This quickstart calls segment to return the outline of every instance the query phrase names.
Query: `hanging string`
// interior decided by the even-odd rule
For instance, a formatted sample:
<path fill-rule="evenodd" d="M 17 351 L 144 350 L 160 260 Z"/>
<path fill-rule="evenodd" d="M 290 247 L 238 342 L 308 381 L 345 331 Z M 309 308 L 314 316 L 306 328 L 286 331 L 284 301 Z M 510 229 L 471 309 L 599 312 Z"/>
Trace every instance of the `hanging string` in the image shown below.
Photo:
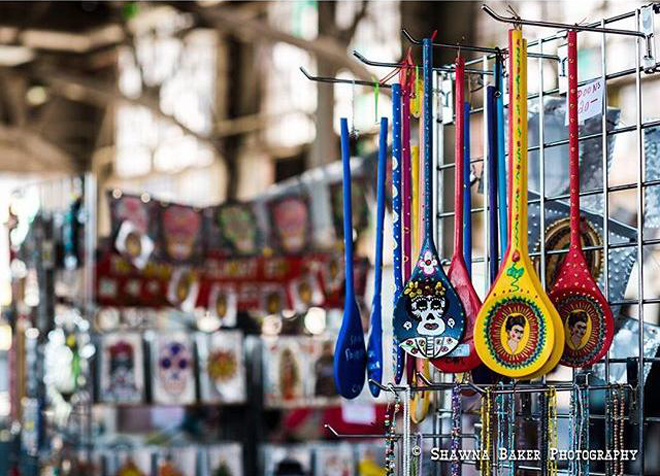
<path fill-rule="evenodd" d="M 378 123 L 379 119 L 378 114 L 378 105 L 379 93 L 380 85 L 379 81 L 375 81 L 374 86 L 374 117 L 375 123 Z"/>
<path fill-rule="evenodd" d="M 355 110 L 356 88 L 355 78 L 354 80 L 353 78 L 352 85 L 351 110 L 351 128 L 350 135 L 355 139 L 357 139 L 359 134 L 356 125 L 355 116 L 356 118 Z"/>

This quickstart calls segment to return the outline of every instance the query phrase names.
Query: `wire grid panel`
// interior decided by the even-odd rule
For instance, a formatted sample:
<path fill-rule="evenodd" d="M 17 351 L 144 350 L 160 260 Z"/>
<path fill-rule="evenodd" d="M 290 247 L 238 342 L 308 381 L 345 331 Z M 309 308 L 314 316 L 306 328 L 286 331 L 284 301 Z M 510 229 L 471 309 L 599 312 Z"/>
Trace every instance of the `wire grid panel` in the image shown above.
<path fill-rule="evenodd" d="M 601 183 L 582 188 L 580 194 L 581 200 L 599 204 L 601 242 L 584 248 L 586 252 L 600 253 L 602 257 L 602 289 L 612 306 L 628 306 L 636 309 L 637 342 L 636 357 L 619 360 L 608 355 L 593 367 L 604 366 L 605 383 L 611 384 L 612 364 L 635 366 L 638 382 L 631 397 L 627 421 L 638 424 L 627 426 L 628 435 L 637 433 L 627 441 L 627 448 L 636 446 L 639 451 L 636 464 L 629 465 L 629 474 L 644 475 L 646 425 L 660 423 L 660 419 L 646 415 L 644 398 L 645 364 L 660 360 L 644 356 L 645 334 L 639 323 L 644 322 L 645 305 L 660 303 L 658 297 L 644 294 L 644 247 L 660 244 L 658 239 L 644 239 L 644 190 L 660 184 L 660 180 L 646 180 L 644 130 L 660 126 L 660 120 L 644 121 L 643 104 L 643 41 L 638 37 L 616 39 L 634 59 L 634 66 L 619 71 L 607 72 L 608 35 L 602 33 L 580 32 L 580 38 L 588 37 L 599 39 L 600 74 L 591 78 L 600 77 L 605 87 L 599 131 L 582 133 L 579 140 L 582 147 L 596 143 L 600 148 Z M 530 255 L 538 260 L 541 280 L 545 288 L 548 261 L 567 251 L 558 249 L 546 250 L 546 214 L 553 204 L 567 202 L 568 192 L 549 193 L 546 186 L 547 156 L 560 148 L 567 148 L 561 159 L 568 163 L 567 139 L 548 139 L 545 114 L 548 100 L 559 97 L 561 86 L 545 87 L 550 73 L 557 74 L 548 64 L 552 60 L 530 57 L 530 77 L 535 74 L 536 90 L 529 94 L 529 106 L 538 109 L 537 129 L 528 131 L 537 135 L 536 145 L 530 139 L 530 174 L 539 174 L 536 178 L 538 196 L 529 198 L 530 210 L 538 209 L 539 235 L 537 248 L 530 250 Z M 453 223 L 454 211 L 445 207 L 452 201 L 454 163 L 445 159 L 445 144 L 453 144 L 453 120 L 441 115 L 452 102 L 444 100 L 445 107 L 436 106 L 437 145 L 435 152 L 438 197 L 435 202 L 437 223 L 436 234 L 444 255 L 448 256 L 447 237 L 453 236 L 447 230 Z M 473 280 L 480 295 L 484 297 L 490 284 L 488 278 L 488 234 L 495 232 L 487 227 L 488 204 L 485 198 L 489 178 L 485 173 L 489 159 L 486 153 L 484 107 L 474 107 L 471 114 L 473 123 L 481 123 L 484 127 L 482 157 L 470 160 L 473 167 L 482 166 L 483 205 L 473 206 L 468 214 L 477 223 L 481 223 L 483 243 L 473 247 L 480 254 L 471 261 L 476 265 Z M 607 85 L 615 81 L 626 81 L 634 85 L 634 124 L 613 126 L 608 115 Z M 626 158 L 630 168 L 635 167 L 635 180 L 612 185 L 610 171 L 613 139 L 624 134 L 634 135 L 633 153 Z M 619 240 L 613 237 L 610 203 L 617 192 L 634 194 L 635 211 L 634 226 L 627 227 L 631 240 Z M 611 277 L 618 274 L 614 258 L 620 250 L 628 250 L 636 264 L 631 280 L 633 298 L 610 296 Z M 639 30 L 641 10 L 637 9 L 590 25 L 597 27 L 627 23 L 635 30 Z M 565 41 L 565 36 L 559 32 L 528 43 L 531 52 L 546 53 Z M 442 422 L 451 412 L 449 401 L 446 397 L 444 405 L 440 405 L 433 421 L 434 434 L 439 435 L 434 441 L 437 447 L 441 439 Z M 466 62 L 474 68 L 491 69 L 493 56 L 489 55 Z M 452 92 L 443 87 L 447 74 L 440 74 L 435 81 L 435 87 L 446 99 Z M 548 383 L 560 385 L 575 382 L 576 372 L 566 375 L 566 370 L 563 377 Z M 545 467 L 525 467 L 520 469 L 544 473 Z M 591 421 L 605 420 L 607 416 L 592 414 Z M 605 438 L 610 438 L 610 425 L 605 424 Z M 559 412 L 559 419 L 568 419 L 568 413 Z M 611 474 L 611 468 L 606 468 L 605 473 L 593 472 L 589 474 Z M 532 154 L 537 162 L 532 168 Z M 633 108 L 627 102 L 622 108 Z"/>

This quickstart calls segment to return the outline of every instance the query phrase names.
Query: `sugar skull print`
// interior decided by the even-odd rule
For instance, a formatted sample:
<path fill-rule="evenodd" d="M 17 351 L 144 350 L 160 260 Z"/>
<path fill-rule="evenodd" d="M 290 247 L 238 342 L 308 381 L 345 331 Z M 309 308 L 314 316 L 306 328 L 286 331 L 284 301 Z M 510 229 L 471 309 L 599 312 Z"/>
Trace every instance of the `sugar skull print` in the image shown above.
<path fill-rule="evenodd" d="M 192 361 L 190 352 L 185 344 L 175 340 L 175 341 L 166 342 L 160 347 L 158 365 L 158 370 L 162 388 L 168 393 L 174 396 L 181 395 L 188 388 L 191 371 Z"/>
<path fill-rule="evenodd" d="M 402 325 L 406 331 L 413 331 L 415 336 L 404 340 L 401 345 L 410 353 L 430 358 L 435 358 L 447 354 L 457 346 L 461 331 L 456 324 L 456 320 L 448 313 L 446 290 L 442 283 L 427 279 L 409 281 L 403 292 L 409 299 L 409 319 Z"/>

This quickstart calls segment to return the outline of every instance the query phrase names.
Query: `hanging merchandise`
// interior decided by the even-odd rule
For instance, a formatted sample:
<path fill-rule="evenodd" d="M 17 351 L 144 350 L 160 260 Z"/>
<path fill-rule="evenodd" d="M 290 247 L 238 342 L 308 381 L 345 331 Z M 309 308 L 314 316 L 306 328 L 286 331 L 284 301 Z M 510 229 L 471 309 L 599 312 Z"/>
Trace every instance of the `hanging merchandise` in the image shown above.
<path fill-rule="evenodd" d="M 393 118 L 392 171 L 392 202 L 393 244 L 394 305 L 403 291 L 402 264 L 402 254 L 403 250 L 402 237 L 402 194 L 401 149 L 401 88 L 399 84 L 392 84 Z M 401 380 L 405 363 L 405 355 L 399 344 L 398 339 L 393 335 L 393 341 L 392 358 L 394 383 L 399 384 Z"/>
<path fill-rule="evenodd" d="M 459 343 L 463 335 L 465 324 L 465 313 L 461 302 L 442 269 L 433 238 L 433 233 L 431 197 L 433 196 L 431 179 L 432 175 L 431 160 L 432 138 L 431 76 L 432 48 L 431 39 L 424 39 L 424 101 L 423 105 L 424 129 L 424 172 L 425 204 L 424 208 L 425 234 L 420 255 L 410 279 L 407 283 L 396 305 L 394 315 L 394 331 L 404 350 L 414 356 L 426 358 L 436 358 L 450 353 Z"/>
<path fill-rule="evenodd" d="M 264 405 L 269 408 L 286 407 L 303 404 L 308 395 L 305 384 L 308 380 L 309 374 L 309 349 L 313 344 L 306 339 L 289 336 L 280 336 L 275 340 L 264 340 L 263 360 L 264 368 Z"/>
<path fill-rule="evenodd" d="M 332 339 L 315 339 L 312 346 L 313 350 L 311 358 L 312 366 L 312 371 L 310 375 L 311 384 L 314 399 L 323 403 L 327 403 L 327 400 L 338 396 L 334 381 L 334 351 Z"/>
<path fill-rule="evenodd" d="M 192 207 L 171 204 L 161 203 L 161 222 L 162 246 L 161 251 L 163 259 L 174 264 L 190 264 L 197 263 L 201 260 L 203 253 L 202 215 L 200 211 Z"/>
<path fill-rule="evenodd" d="M 368 229 L 369 223 L 369 208 L 367 202 L 367 183 L 363 178 L 352 179 L 351 195 L 353 208 L 353 215 L 352 222 L 356 240 Z M 329 185 L 331 199 L 333 223 L 336 237 L 339 240 L 343 239 L 343 181 Z"/>
<path fill-rule="evenodd" d="M 209 476 L 243 476 L 243 470 L 242 462 L 243 456 L 243 450 L 241 445 L 237 443 L 224 443 L 206 446 L 201 453 L 205 455 L 205 462 L 204 466 L 207 472 L 202 474 Z"/>
<path fill-rule="evenodd" d="M 154 402 L 162 404 L 192 404 L 195 399 L 195 382 L 192 343 L 189 333 L 184 332 L 156 333 L 150 343 L 151 365 L 152 397 Z"/>
<path fill-rule="evenodd" d="M 301 193 L 282 196 L 272 200 L 267 204 L 270 212 L 270 221 L 272 229 L 272 240 L 276 249 L 285 254 L 300 254 L 307 250 L 310 244 L 311 236 L 311 225 L 309 213 L 309 203 L 307 197 Z"/>
<path fill-rule="evenodd" d="M 384 420 L 386 435 L 386 445 L 385 458 L 386 476 L 394 476 L 397 474 L 396 461 L 397 438 L 396 429 L 396 419 L 400 409 L 401 405 L 400 399 L 398 393 L 394 391 L 394 403 L 388 403 L 386 415 Z"/>
<path fill-rule="evenodd" d="M 387 118 L 381 118 L 378 163 L 377 186 L 377 215 L 374 273 L 374 292 L 372 302 L 370 320 L 370 331 L 367 348 L 367 370 L 368 378 L 378 383 L 382 383 L 383 369 L 382 322 L 382 306 L 381 302 L 384 222 L 385 214 L 385 183 L 387 148 L 387 138 L 388 122 Z M 377 385 L 370 383 L 369 387 L 373 396 L 377 397 L 380 393 L 380 389 Z"/>
<path fill-rule="evenodd" d="M 260 291 L 260 301 L 259 309 L 262 309 L 266 315 L 275 315 L 280 313 L 287 308 L 287 303 L 288 303 L 285 291 L 281 286 L 275 285 L 264 285 Z"/>
<path fill-rule="evenodd" d="M 498 196 L 499 236 L 500 257 L 504 257 L 508 246 L 507 183 L 505 142 L 504 121 L 504 107 L 503 103 L 504 99 L 503 64 L 504 62 L 502 54 L 498 51 L 495 58 L 495 87 L 497 88 L 495 94 L 496 98 L 497 148 L 497 170 Z"/>
<path fill-rule="evenodd" d="M 314 469 L 313 476 L 356 476 L 354 454 L 352 446 L 348 444 L 319 445 L 314 448 Z"/>
<path fill-rule="evenodd" d="M 461 461 L 458 457 L 459 451 L 461 447 L 462 419 L 462 403 L 460 391 L 460 387 L 457 383 L 452 389 L 451 400 L 451 454 L 457 456 L 451 460 L 450 473 L 451 476 L 461 476 L 462 472 L 462 465 Z"/>
<path fill-rule="evenodd" d="M 143 473 L 132 458 L 128 458 L 125 462 L 119 469 L 116 474 L 118 476 L 145 476 L 145 473 Z"/>
<path fill-rule="evenodd" d="M 216 250 L 228 256 L 250 256 L 259 253 L 263 245 L 256 215 L 254 211 L 254 205 L 251 201 L 246 203 L 238 202 L 229 202 L 216 207 L 205 208 L 204 214 L 209 232 L 209 238 L 206 245 L 210 250 Z"/>
<path fill-rule="evenodd" d="M 213 284 L 209 293 L 208 308 L 211 314 L 219 320 L 222 327 L 234 327 L 236 324 L 237 310 L 237 294 L 234 286 L 228 285 L 224 286 L 220 284 Z"/>
<path fill-rule="evenodd" d="M 156 246 L 157 238 L 158 210 L 156 203 L 144 197 L 130 196 L 116 190 L 108 194 L 108 199 L 110 203 L 110 209 L 112 234 L 115 247 L 125 258 L 135 266 L 141 269 L 149 259 Z"/>
<path fill-rule="evenodd" d="M 481 397 L 480 411 L 482 427 L 481 427 L 480 450 L 481 459 L 480 460 L 480 474 L 483 476 L 493 476 L 493 461 L 496 460 L 494 452 L 494 442 L 492 441 L 493 429 L 495 424 L 493 412 L 494 410 L 493 393 L 489 386 Z"/>
<path fill-rule="evenodd" d="M 471 227 L 472 218 L 471 214 L 472 210 L 471 189 L 471 165 L 470 142 L 470 112 L 471 108 L 470 103 L 466 101 L 464 104 L 464 111 L 462 120 L 464 133 L 463 142 L 463 175 L 461 185 L 463 192 L 463 200 L 464 218 L 463 222 L 464 234 L 463 246 L 464 250 L 463 254 L 468 277 L 472 276 L 472 225 Z"/>
<path fill-rule="evenodd" d="M 323 305 L 324 297 L 320 283 L 316 272 L 308 272 L 302 274 L 297 278 L 290 281 L 287 287 L 292 304 L 294 310 L 299 313 L 305 313 L 310 307 Z"/>
<path fill-rule="evenodd" d="M 195 271 L 187 267 L 175 268 L 170 278 L 167 290 L 167 299 L 171 305 L 180 309 L 185 312 L 192 312 L 195 307 L 200 287 L 199 277 Z M 139 293 L 140 290 L 139 286 L 137 292 Z"/>
<path fill-rule="evenodd" d="M 478 315 L 475 325 L 475 343 L 479 356 L 488 367 L 502 375 L 518 378 L 526 377 L 542 370 L 546 372 L 550 370 L 546 365 L 556 349 L 555 336 L 560 339 L 563 347 L 563 333 L 558 314 L 545 294 L 533 268 L 528 254 L 527 237 L 527 111 L 526 65 L 527 61 L 526 43 L 520 29 L 513 29 L 509 31 L 510 53 L 510 133 L 509 148 L 511 184 L 511 218 L 509 246 L 503 261 L 503 270 L 492 287 Z"/>
<path fill-rule="evenodd" d="M 492 285 L 495 280 L 499 270 L 498 223 L 498 187 L 502 186 L 499 182 L 498 171 L 498 142 L 497 103 L 498 99 L 496 86 L 488 86 L 486 92 L 487 129 L 488 147 L 487 151 L 488 155 L 488 163 L 487 172 L 488 182 L 487 191 L 488 213 L 488 249 L 489 259 L 488 263 L 489 277 L 489 283 Z"/>
<path fill-rule="evenodd" d="M 570 224 L 571 234 L 569 251 L 558 272 L 558 276 L 550 292 L 550 297 L 555 305 L 564 324 L 566 341 L 561 364 L 572 367 L 588 366 L 600 360 L 608 351 L 612 342 L 614 330 L 614 320 L 607 301 L 600 291 L 582 252 L 581 235 L 579 163 L 577 76 L 577 33 L 572 29 L 568 34 L 568 72 L 569 134 L 570 190 L 571 212 Z"/>
<path fill-rule="evenodd" d="M 99 399 L 105 403 L 117 403 L 121 404 L 134 403 L 141 403 L 144 399 L 144 361 L 142 340 L 140 335 L 136 333 L 110 333 L 100 336 L 99 357 L 99 369 L 100 382 Z"/>
<path fill-rule="evenodd" d="M 589 427 L 590 423 L 589 419 L 590 411 L 589 391 L 586 385 L 582 388 L 576 384 L 574 388 L 571 392 L 569 412 L 570 424 L 573 431 L 569 431 L 569 448 L 577 452 L 588 451 L 590 447 L 589 432 Z M 569 460 L 568 471 L 569 476 L 581 476 L 590 474 L 589 471 L 590 464 L 587 458 Z"/>
<path fill-rule="evenodd" d="M 198 333 L 196 337 L 199 371 L 200 398 L 203 403 L 240 403 L 246 400 L 246 378 L 245 371 L 246 365 L 243 354 L 243 334 L 239 331 L 217 331 L 211 334 Z"/>
<path fill-rule="evenodd" d="M 464 181 L 465 160 L 464 159 L 466 135 L 464 131 L 469 119 L 465 114 L 469 109 L 463 107 L 464 101 L 465 63 L 462 57 L 458 56 L 456 60 L 456 84 L 455 107 L 456 112 L 455 167 L 455 207 L 454 230 L 454 251 L 448 274 L 449 280 L 454 287 L 465 311 L 466 323 L 465 333 L 462 342 L 451 354 L 441 359 L 432 361 L 433 365 L 446 372 L 463 372 L 471 370 L 478 366 L 481 362 L 475 348 L 473 333 L 476 318 L 481 306 L 481 302 L 471 282 L 469 270 L 466 265 L 464 257 L 465 252 L 463 231 L 464 213 L 470 214 L 470 209 L 464 210 L 464 193 L 469 191 Z M 471 256 L 471 247 L 466 250 Z"/>
<path fill-rule="evenodd" d="M 346 278 L 344 312 L 342 324 L 337 340 L 334 357 L 335 381 L 339 394 L 346 398 L 354 398 L 358 396 L 364 385 L 367 359 L 362 325 L 358 306 L 355 297 L 353 274 L 353 239 L 351 193 L 351 171 L 348 126 L 347 120 L 342 117 L 341 122 L 342 155 L 344 182 L 344 237 Z"/>

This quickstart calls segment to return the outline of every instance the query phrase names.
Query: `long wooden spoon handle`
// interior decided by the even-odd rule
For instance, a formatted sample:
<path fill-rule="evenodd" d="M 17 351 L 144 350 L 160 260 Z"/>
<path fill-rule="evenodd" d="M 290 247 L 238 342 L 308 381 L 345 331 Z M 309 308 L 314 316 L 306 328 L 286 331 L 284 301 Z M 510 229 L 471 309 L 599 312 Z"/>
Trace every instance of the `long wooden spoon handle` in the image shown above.
<path fill-rule="evenodd" d="M 424 195 L 425 199 L 424 210 L 424 220 L 425 234 L 424 241 L 429 244 L 433 244 L 433 227 L 431 197 L 433 196 L 432 183 L 432 147 L 433 141 L 432 112 L 432 99 L 433 95 L 432 80 L 433 47 L 431 38 L 423 38 L 423 81 L 424 85 L 423 108 L 423 118 L 424 140 L 423 147 L 424 169 Z"/>
<path fill-rule="evenodd" d="M 353 259 L 353 242 L 352 211 L 351 180 L 350 157 L 350 149 L 348 123 L 347 118 L 341 118 L 341 144 L 343 171 L 343 217 L 345 260 L 346 285 L 345 300 L 354 298 Z"/>
<path fill-rule="evenodd" d="M 509 103 L 510 117 L 510 138 L 509 143 L 511 195 L 510 199 L 511 207 L 511 222 L 510 251 L 528 254 L 526 222 L 527 218 L 527 70 L 527 63 L 526 40 L 522 38 L 522 32 L 517 29 L 512 29 L 509 36 L 510 66 L 510 99 Z"/>
<path fill-rule="evenodd" d="M 570 214 L 571 246 L 580 248 L 580 202 L 579 193 L 580 189 L 579 176 L 579 153 L 578 130 L 578 83 L 577 60 L 577 33 L 573 30 L 569 30 L 567 35 L 568 41 L 568 105 L 569 127 L 569 140 Z"/>
<path fill-rule="evenodd" d="M 381 295 L 382 285 L 383 240 L 384 230 L 385 200 L 385 182 L 386 168 L 387 146 L 388 118 L 381 118 L 379 142 L 378 168 L 377 179 L 377 214 L 376 237 L 375 263 L 374 292 L 374 299 L 380 299 Z"/>
<path fill-rule="evenodd" d="M 463 207 L 464 197 L 463 186 L 464 164 L 464 102 L 465 94 L 464 87 L 465 63 L 463 57 L 459 56 L 456 59 L 455 86 L 455 195 L 455 202 L 454 207 L 455 211 L 454 224 L 454 251 L 452 259 L 463 260 Z"/>
<path fill-rule="evenodd" d="M 500 256 L 504 257 L 508 244 L 508 235 L 507 198 L 506 153 L 504 126 L 504 108 L 503 104 L 504 96 L 503 69 L 503 59 L 501 55 L 497 55 L 495 66 L 495 82 L 498 93 L 496 100 L 497 114 L 497 156 L 498 190 L 498 200 L 499 224 Z"/>

